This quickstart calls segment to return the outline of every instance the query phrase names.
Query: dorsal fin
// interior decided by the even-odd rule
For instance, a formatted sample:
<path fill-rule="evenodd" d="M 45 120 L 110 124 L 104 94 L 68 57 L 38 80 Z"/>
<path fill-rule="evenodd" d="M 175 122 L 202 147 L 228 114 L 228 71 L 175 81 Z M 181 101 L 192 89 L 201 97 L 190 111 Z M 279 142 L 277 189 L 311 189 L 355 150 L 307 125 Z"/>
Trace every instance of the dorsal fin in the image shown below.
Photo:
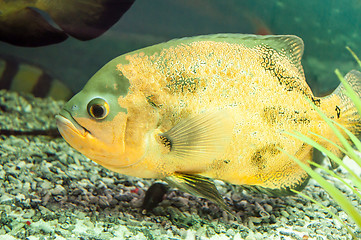
<path fill-rule="evenodd" d="M 302 39 L 296 36 L 290 35 L 285 35 L 275 36 L 271 35 L 273 36 L 265 36 L 264 42 L 267 44 L 278 52 L 280 52 L 286 55 L 287 57 L 291 62 L 291 63 L 295 65 L 299 71 L 299 72 L 303 74 L 303 69 L 301 63 L 301 61 L 304 49 L 304 44 Z"/>
<path fill-rule="evenodd" d="M 300 74 L 304 75 L 303 69 L 301 63 L 301 59 L 303 54 L 304 48 L 304 44 L 302 39 L 294 35 L 265 35 L 243 34 L 231 33 L 229 34 L 220 34 L 204 35 L 193 37 L 187 37 L 178 39 L 174 39 L 167 42 L 156 45 L 162 48 L 166 48 L 172 46 L 180 44 L 185 44 L 198 41 L 212 41 L 232 43 L 240 44 L 245 46 L 251 48 L 261 45 L 266 45 L 270 47 L 280 53 L 286 56 L 290 61 L 298 69 Z"/>

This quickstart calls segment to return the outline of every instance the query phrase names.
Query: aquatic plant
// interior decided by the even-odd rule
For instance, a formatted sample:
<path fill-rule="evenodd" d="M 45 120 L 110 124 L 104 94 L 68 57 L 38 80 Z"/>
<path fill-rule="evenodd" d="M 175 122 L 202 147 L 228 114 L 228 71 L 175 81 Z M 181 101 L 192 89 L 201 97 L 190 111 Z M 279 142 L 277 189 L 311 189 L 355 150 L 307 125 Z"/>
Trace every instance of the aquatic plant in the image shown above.
<path fill-rule="evenodd" d="M 345 179 L 326 167 L 322 166 L 315 162 L 309 161 L 310 166 L 309 166 L 290 154 L 286 153 L 300 165 L 312 178 L 316 180 L 321 187 L 325 189 L 328 193 L 339 205 L 354 221 L 359 228 L 361 228 L 361 212 L 354 207 L 350 200 L 345 197 L 343 193 L 331 183 L 326 180 L 322 175 L 314 170 L 313 167 L 321 169 L 326 173 L 342 182 L 348 188 L 357 196 L 358 200 L 361 200 L 361 193 L 358 191 L 361 190 L 361 177 L 356 174 L 355 171 L 343 163 L 342 159 L 316 142 L 312 139 L 296 131 L 286 133 L 301 140 L 317 149 L 326 155 L 330 159 L 342 167 L 349 173 L 351 184 Z M 355 151 L 361 152 L 361 143 L 359 139 L 347 129 L 338 123 L 329 118 L 319 109 L 312 103 L 311 103 L 315 109 L 326 122 L 340 141 L 342 146 L 336 144 L 330 140 L 324 137 L 311 132 L 309 133 L 329 142 L 339 149 L 359 166 L 361 167 L 361 158 Z M 345 93 L 354 103 L 360 115 L 361 115 L 361 100 L 357 94 L 342 76 L 337 68 L 335 72 L 337 76 L 346 89 Z M 315 200 L 301 192 L 294 190 L 293 191 L 315 203 L 326 211 L 341 223 L 355 240 L 357 237 L 350 227 L 328 208 L 322 205 L 322 203 Z M 348 47 L 347 48 L 356 60 L 361 68 L 361 62 L 354 52 Z M 351 141 L 351 143 L 346 139 L 345 135 L 349 137 Z"/>

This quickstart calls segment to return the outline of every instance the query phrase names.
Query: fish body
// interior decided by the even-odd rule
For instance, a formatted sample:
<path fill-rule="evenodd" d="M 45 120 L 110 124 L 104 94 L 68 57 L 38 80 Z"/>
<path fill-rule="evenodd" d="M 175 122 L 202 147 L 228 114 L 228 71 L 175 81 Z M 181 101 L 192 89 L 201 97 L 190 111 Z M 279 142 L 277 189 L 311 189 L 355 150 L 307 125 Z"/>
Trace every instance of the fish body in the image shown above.
<path fill-rule="evenodd" d="M 360 127 L 360 119 L 349 99 L 343 95 L 341 86 L 331 95 L 321 98 L 315 97 L 306 82 L 301 64 L 303 41 L 295 36 L 263 36 L 236 34 L 218 34 L 212 35 L 178 39 L 142 49 L 117 57 L 108 63 L 91 78 L 84 88 L 67 103 L 57 119 L 59 131 L 69 144 L 94 161 L 113 171 L 137 177 L 163 179 L 190 193 L 207 198 L 221 204 L 220 196 L 209 179 L 217 179 L 273 194 L 289 194 L 291 189 L 301 189 L 307 183 L 308 175 L 280 149 L 297 157 L 306 163 L 316 155 L 312 147 L 284 133 L 298 131 L 311 137 L 336 154 L 341 154 L 335 147 L 309 133 L 310 131 L 326 137 L 337 143 L 337 139 L 323 119 L 314 110 L 311 101 L 330 117 L 356 133 Z M 351 82 L 360 82 L 360 72 L 352 71 L 346 78 Z"/>

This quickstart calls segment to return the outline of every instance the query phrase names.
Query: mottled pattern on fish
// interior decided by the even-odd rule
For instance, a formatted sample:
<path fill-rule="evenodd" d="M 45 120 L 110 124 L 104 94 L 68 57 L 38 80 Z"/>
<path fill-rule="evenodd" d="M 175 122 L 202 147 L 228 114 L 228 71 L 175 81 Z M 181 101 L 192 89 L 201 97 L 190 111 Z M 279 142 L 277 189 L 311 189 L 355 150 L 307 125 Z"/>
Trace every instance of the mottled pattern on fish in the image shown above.
<path fill-rule="evenodd" d="M 255 184 L 270 188 L 290 187 L 300 181 L 307 176 L 297 164 L 279 151 L 278 147 L 305 160 L 311 159 L 312 154 L 310 146 L 306 147 L 299 141 L 285 135 L 281 132 L 295 130 L 306 134 L 310 130 L 327 136 L 331 133 L 327 126 L 314 111 L 306 99 L 314 99 L 311 91 L 305 81 L 302 69 L 297 68 L 283 52 L 278 52 L 266 45 L 262 45 L 252 48 L 226 42 L 204 41 L 199 41 L 188 44 L 181 44 L 162 51 L 149 56 L 141 53 L 133 54 L 124 57 L 130 64 L 119 64 L 118 69 L 131 83 L 128 97 L 118 99 L 121 106 L 128 107 L 126 100 L 136 98 L 146 98 L 149 104 L 143 111 L 149 111 L 148 107 L 155 108 L 160 117 L 159 124 L 162 131 L 167 131 L 181 119 L 204 112 L 226 110 L 233 120 L 235 124 L 231 143 L 225 154 L 219 159 L 209 162 L 205 172 L 199 174 L 210 177 L 222 179 L 235 184 Z M 194 163 L 188 166 L 188 163 L 177 170 L 183 172 L 193 172 Z M 322 105 L 330 105 L 333 110 L 341 103 L 335 98 Z M 336 111 L 332 110 L 330 116 L 337 117 Z M 129 120 L 133 117 L 129 111 Z M 168 165 L 167 161 L 160 164 Z"/>
<path fill-rule="evenodd" d="M 308 175 L 292 160 L 279 150 L 282 149 L 305 162 L 312 159 L 313 151 L 312 147 L 284 133 L 297 131 L 310 136 L 335 154 L 342 155 L 337 149 L 329 143 L 308 132 L 313 132 L 339 143 L 328 126 L 312 107 L 311 102 L 318 106 L 326 115 L 350 129 L 353 133 L 358 133 L 360 128 L 360 119 L 352 103 L 342 92 L 342 87 L 338 88 L 335 93 L 323 98 L 314 97 L 305 80 L 300 60 L 303 50 L 302 40 L 294 36 L 275 36 L 263 37 L 251 35 L 226 34 L 205 36 L 175 40 L 143 49 L 118 57 L 107 64 L 88 82 L 83 91 L 70 100 L 62 113 L 69 121 L 59 117 L 59 127 L 65 139 L 73 146 L 93 160 L 112 170 L 132 176 L 166 179 L 182 189 L 207 198 L 221 204 L 221 200 L 216 191 L 206 178 L 214 178 L 268 192 L 288 194 L 290 188 L 301 188 L 305 185 Z M 88 105 L 90 100 L 102 96 L 109 104 L 109 115 L 103 120 L 92 119 L 85 110 L 76 108 Z M 352 71 L 345 77 L 359 91 L 360 73 Z M 74 133 L 83 127 L 87 130 L 80 130 L 82 137 L 78 137 Z"/>

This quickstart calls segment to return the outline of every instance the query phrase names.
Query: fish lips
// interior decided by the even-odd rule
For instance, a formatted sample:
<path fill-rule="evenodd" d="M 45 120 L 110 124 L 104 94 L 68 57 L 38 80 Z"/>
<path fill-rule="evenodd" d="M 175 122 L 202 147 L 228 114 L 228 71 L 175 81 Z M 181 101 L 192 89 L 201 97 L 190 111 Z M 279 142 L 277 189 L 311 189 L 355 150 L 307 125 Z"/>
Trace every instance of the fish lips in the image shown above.
<path fill-rule="evenodd" d="M 77 122 L 71 115 L 70 113 L 66 111 L 62 111 L 61 113 L 55 116 L 57 124 L 59 131 L 64 138 L 69 135 L 73 136 L 74 134 L 82 137 L 86 137 L 89 132 L 88 130 L 87 130 L 79 124 Z"/>

